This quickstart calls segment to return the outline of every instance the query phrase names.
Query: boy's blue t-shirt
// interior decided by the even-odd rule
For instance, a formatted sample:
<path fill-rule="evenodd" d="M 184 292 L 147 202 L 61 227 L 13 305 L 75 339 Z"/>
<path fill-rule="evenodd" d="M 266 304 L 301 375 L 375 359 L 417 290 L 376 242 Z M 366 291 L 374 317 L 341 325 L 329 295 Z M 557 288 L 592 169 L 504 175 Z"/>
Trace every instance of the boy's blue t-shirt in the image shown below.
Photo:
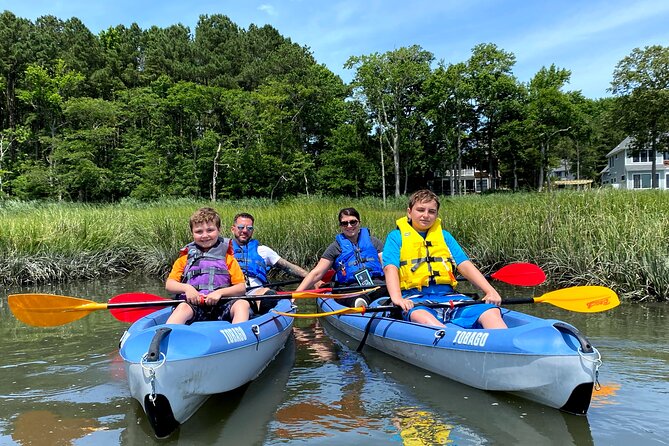
<path fill-rule="evenodd" d="M 400 252 L 402 240 L 401 234 L 399 229 L 395 229 L 388 234 L 384 247 L 382 257 L 384 266 L 389 265 L 393 265 L 400 269 Z M 459 244 L 449 232 L 442 229 L 444 239 L 456 265 L 456 266 L 465 261 L 470 260 Z M 453 292 L 453 288 L 449 285 L 434 284 L 423 288 L 420 292 L 424 294 L 441 293 Z M 419 293 L 416 289 L 403 291 L 403 295 Z M 419 232 L 420 235 L 425 238 L 428 232 Z"/>

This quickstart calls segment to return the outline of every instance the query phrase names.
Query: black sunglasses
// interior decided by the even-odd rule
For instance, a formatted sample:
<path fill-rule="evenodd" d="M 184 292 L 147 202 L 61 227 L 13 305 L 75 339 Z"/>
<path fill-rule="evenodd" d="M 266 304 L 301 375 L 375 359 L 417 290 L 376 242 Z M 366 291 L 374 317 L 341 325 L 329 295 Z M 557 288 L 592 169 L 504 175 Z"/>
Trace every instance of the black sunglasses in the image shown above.
<path fill-rule="evenodd" d="M 348 221 L 340 221 L 339 224 L 342 227 L 348 227 L 346 226 L 354 227 L 358 225 L 359 221 L 357 220 L 352 220 Z"/>

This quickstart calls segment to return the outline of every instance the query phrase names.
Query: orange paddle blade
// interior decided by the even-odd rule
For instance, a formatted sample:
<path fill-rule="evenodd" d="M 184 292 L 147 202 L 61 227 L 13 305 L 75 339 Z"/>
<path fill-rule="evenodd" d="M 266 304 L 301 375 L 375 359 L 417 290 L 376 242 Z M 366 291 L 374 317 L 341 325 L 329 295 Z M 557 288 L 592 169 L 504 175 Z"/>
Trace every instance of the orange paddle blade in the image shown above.
<path fill-rule="evenodd" d="M 587 313 L 592 313 L 606 311 L 616 307 L 620 304 L 620 300 L 615 292 L 609 288 L 602 286 L 575 286 L 545 293 L 541 296 L 533 298 L 535 302 L 543 302 L 551 304 L 560 308 L 576 312 Z"/>
<path fill-rule="evenodd" d="M 35 293 L 33 294 L 16 294 L 8 296 L 8 302 L 10 309 L 17 319 L 29 325 L 38 326 L 56 326 L 66 324 L 84 317 L 94 311 L 106 309 L 107 303 L 97 303 L 89 300 L 65 296 Z"/>

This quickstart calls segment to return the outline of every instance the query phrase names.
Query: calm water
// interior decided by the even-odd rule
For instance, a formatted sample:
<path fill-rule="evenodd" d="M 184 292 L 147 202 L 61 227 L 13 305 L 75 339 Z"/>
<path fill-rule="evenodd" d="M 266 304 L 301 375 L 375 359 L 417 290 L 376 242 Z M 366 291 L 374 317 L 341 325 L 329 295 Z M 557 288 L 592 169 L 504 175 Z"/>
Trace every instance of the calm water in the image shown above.
<path fill-rule="evenodd" d="M 143 291 L 164 295 L 160 282 L 134 278 L 112 281 L 6 290 L 0 297 L 0 445 L 98 445 L 207 444 L 264 445 L 296 444 L 315 445 L 441 444 L 464 445 L 490 444 L 669 445 L 669 416 L 666 409 L 669 393 L 669 305 L 625 305 L 607 313 L 586 315 L 568 312 L 545 305 L 523 306 L 523 310 L 575 324 L 599 348 L 605 362 L 600 371 L 601 391 L 596 392 L 588 417 L 573 416 L 504 394 L 483 392 L 440 378 L 367 348 L 360 355 L 355 352 L 358 343 L 335 333 L 316 321 L 300 321 L 286 348 L 256 382 L 239 391 L 210 398 L 194 417 L 167 441 L 155 441 L 138 403 L 129 396 L 122 362 L 117 353 L 118 340 L 127 326 L 101 310 L 69 325 L 52 328 L 27 327 L 14 319 L 6 305 L 6 294 L 21 292 L 45 292 L 105 301 L 122 292 Z"/>

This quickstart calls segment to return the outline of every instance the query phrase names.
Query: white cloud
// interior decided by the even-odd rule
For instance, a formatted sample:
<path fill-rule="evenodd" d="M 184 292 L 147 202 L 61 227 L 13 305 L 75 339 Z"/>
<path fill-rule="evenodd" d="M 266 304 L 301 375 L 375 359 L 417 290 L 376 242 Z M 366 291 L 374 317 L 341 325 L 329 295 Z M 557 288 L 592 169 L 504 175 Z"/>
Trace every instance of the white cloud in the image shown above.
<path fill-rule="evenodd" d="M 271 16 L 276 16 L 277 14 L 276 10 L 273 5 L 266 4 L 260 5 L 257 9 Z"/>

